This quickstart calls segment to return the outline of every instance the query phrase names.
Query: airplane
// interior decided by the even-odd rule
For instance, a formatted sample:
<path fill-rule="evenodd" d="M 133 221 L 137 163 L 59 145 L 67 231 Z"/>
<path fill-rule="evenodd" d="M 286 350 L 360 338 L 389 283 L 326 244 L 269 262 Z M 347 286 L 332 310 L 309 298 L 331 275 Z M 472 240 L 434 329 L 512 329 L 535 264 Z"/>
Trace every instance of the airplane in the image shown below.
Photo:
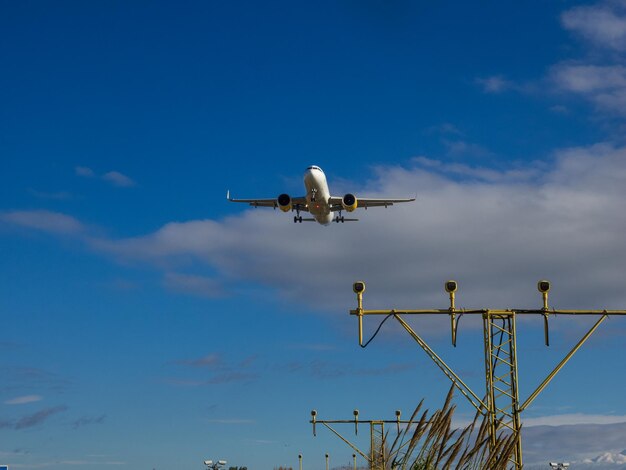
<path fill-rule="evenodd" d="M 394 199 L 384 199 L 358 198 L 349 192 L 342 197 L 331 196 L 329 190 L 325 174 L 319 166 L 312 165 L 308 167 L 304 174 L 304 184 L 307 195 L 299 197 L 291 197 L 287 194 L 281 194 L 275 199 L 235 199 L 230 197 L 230 191 L 227 192 L 227 201 L 246 203 L 254 207 L 268 207 L 279 208 L 282 212 L 296 211 L 294 218 L 294 223 L 301 223 L 305 221 L 317 222 L 322 225 L 327 225 L 332 222 L 341 223 L 360 220 L 353 218 L 346 218 L 342 215 L 342 211 L 352 212 L 359 207 L 387 207 L 397 203 L 414 201 L 416 198 Z M 309 212 L 313 217 L 304 219 L 299 212 Z M 333 216 L 336 211 L 339 215 Z"/>

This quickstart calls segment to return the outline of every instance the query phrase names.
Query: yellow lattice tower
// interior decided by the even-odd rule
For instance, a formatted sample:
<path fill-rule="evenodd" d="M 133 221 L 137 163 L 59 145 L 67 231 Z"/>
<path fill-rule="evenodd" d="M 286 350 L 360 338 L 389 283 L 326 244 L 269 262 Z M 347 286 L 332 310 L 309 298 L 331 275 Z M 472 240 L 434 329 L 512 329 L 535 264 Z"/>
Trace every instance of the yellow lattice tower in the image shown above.
<path fill-rule="evenodd" d="M 370 468 L 373 470 L 386 470 L 386 448 L 384 426 L 384 421 L 371 421 L 370 426 L 371 445 L 370 448 Z"/>

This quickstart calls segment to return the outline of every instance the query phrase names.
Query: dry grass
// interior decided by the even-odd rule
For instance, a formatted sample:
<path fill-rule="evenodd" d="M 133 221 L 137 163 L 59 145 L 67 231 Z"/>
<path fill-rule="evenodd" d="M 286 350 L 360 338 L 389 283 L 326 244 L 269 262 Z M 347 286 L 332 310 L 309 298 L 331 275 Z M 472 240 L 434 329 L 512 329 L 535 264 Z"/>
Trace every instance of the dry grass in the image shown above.
<path fill-rule="evenodd" d="M 429 416 L 428 410 L 421 412 L 423 401 L 417 406 L 410 419 L 410 423 L 396 438 L 387 453 L 387 469 L 410 470 L 472 470 L 477 469 L 506 470 L 509 459 L 515 450 L 516 434 L 502 434 L 497 437 L 495 446 L 490 446 L 487 419 L 477 412 L 470 425 L 463 429 L 452 429 L 452 418 L 456 408 L 452 403 L 454 387 L 450 388 L 443 407 Z"/>

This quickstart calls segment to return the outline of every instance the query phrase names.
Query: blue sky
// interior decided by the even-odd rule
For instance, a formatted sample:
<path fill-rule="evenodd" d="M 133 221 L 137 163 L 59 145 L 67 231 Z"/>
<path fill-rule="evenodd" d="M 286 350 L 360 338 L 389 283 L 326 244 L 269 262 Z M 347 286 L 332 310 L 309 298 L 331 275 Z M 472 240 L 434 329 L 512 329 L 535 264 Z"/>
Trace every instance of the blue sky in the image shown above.
<path fill-rule="evenodd" d="M 322 468 L 326 451 L 335 465 L 349 463 L 352 451 L 322 431 L 313 439 L 308 419 L 314 407 L 322 418 L 349 418 L 356 407 L 365 419 L 391 418 L 398 407 L 408 414 L 423 396 L 431 409 L 439 406 L 450 384 L 410 339 L 390 326 L 365 351 L 358 347 L 351 282 L 367 280 L 366 307 L 447 307 L 442 282 L 453 277 L 459 281 L 458 307 L 537 307 L 541 302 L 534 285 L 539 278 L 552 279 L 551 305 L 562 308 L 626 308 L 623 278 L 626 250 L 623 202 L 626 195 L 626 5 L 623 0 L 501 3 L 373 1 L 291 2 L 3 2 L 0 7 L 0 321 L 0 462 L 15 468 L 173 468 L 193 470 L 209 457 L 252 468 L 296 465 L 299 452 L 308 468 Z M 626 319 L 612 318 L 599 331 L 525 413 L 527 463 L 569 459 L 591 467 L 612 466 L 626 446 L 623 360 Z M 303 170 L 312 163 L 325 169 L 333 193 L 418 198 L 413 204 L 363 212 L 359 224 L 292 224 L 290 215 L 226 203 L 226 189 L 237 197 L 274 197 L 283 192 L 300 196 Z M 558 317 L 552 321 L 552 346 L 545 349 L 540 319 L 523 320 L 519 326 L 520 395 L 525 398 L 589 327 L 589 321 Z M 480 395 L 483 386 L 481 330 L 473 320 L 464 318 L 456 350 L 449 345 L 446 319 L 430 318 L 414 325 Z M 459 422 L 473 413 L 459 397 Z M 562 426 L 545 434 L 543 424 Z"/>

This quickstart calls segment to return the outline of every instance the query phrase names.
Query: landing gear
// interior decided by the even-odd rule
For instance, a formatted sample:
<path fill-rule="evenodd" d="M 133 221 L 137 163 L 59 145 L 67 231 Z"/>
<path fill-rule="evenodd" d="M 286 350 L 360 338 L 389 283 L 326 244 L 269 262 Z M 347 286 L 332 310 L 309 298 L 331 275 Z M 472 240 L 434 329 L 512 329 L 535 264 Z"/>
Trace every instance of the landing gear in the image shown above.
<path fill-rule="evenodd" d="M 346 222 L 345 221 L 344 217 L 342 215 L 340 210 L 339 213 L 335 219 L 333 220 L 337 223 L 341 222 L 342 223 Z"/>
<path fill-rule="evenodd" d="M 294 216 L 294 223 L 302 223 L 302 216 L 300 216 L 300 211 L 299 206 L 297 206 L 295 207 L 297 216 Z"/>
<path fill-rule="evenodd" d="M 315 188 L 314 187 L 311 191 L 311 202 L 315 202 L 316 201 L 316 197 L 317 189 Z"/>

